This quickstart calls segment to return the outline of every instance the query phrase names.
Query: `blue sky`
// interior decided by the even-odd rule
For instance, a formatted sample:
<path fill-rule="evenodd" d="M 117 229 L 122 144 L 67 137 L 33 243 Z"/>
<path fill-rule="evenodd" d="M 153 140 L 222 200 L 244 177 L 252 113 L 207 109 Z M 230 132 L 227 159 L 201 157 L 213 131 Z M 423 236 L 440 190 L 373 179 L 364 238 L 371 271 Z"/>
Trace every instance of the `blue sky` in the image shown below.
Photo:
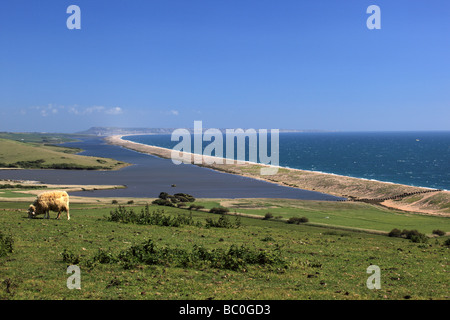
<path fill-rule="evenodd" d="M 225 128 L 312 129 L 354 131 L 377 130 L 450 130 L 450 1 L 326 0 L 138 0 L 123 1 L 113 0 L 48 0 L 44 1 L 4 0 L 0 12 L 0 131 L 76 132 L 94 126 L 147 127 L 192 127 L 194 120 L 203 120 L 203 127 Z M 374 4 L 381 8 L 381 30 L 370 30 L 366 27 L 367 7 Z M 73 3 L 81 8 L 81 30 L 68 30 L 66 8 Z"/>

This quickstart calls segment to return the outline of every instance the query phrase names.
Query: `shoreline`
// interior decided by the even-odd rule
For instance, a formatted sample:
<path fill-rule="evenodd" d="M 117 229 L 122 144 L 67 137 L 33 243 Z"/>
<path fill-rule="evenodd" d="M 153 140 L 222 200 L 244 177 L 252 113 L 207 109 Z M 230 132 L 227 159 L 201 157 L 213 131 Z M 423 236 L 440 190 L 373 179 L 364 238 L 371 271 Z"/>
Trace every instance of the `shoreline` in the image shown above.
<path fill-rule="evenodd" d="M 209 164 L 214 160 L 224 161 L 224 158 L 209 156 L 198 155 L 187 152 L 181 154 L 191 156 L 191 164 L 230 174 L 238 175 L 284 186 L 323 193 L 345 198 L 351 201 L 371 201 L 390 208 L 409 212 L 443 216 L 450 216 L 450 192 L 423 187 L 417 187 L 388 182 L 343 176 L 331 173 L 327 173 L 282 167 L 278 167 L 278 172 L 273 175 L 262 176 L 259 169 L 270 166 L 262 164 L 246 162 L 239 164 L 234 159 L 233 164 Z M 123 139 L 124 136 L 131 136 L 132 134 L 116 135 L 105 137 L 104 140 L 109 144 L 116 145 L 139 152 L 171 160 L 171 149 L 148 145 Z M 193 157 L 202 157 L 202 163 L 194 163 Z"/>

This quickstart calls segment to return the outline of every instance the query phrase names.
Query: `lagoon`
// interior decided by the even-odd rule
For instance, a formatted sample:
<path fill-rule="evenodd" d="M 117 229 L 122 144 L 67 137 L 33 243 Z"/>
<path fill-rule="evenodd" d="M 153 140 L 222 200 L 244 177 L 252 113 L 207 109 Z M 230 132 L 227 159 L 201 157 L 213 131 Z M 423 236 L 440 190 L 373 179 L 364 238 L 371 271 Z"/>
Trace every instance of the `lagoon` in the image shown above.
<path fill-rule="evenodd" d="M 80 148 L 84 150 L 81 155 L 111 158 L 133 164 L 131 166 L 115 171 L 61 170 L 0 170 L 0 179 L 33 180 L 51 184 L 104 185 L 126 185 L 125 189 L 87 191 L 83 192 L 73 192 L 69 195 L 93 197 L 140 197 L 157 198 L 160 192 L 192 194 L 195 198 L 281 198 L 311 200 L 338 200 L 342 198 L 317 192 L 281 186 L 267 182 L 216 171 L 190 164 L 175 165 L 170 159 L 164 159 L 112 145 L 107 145 L 101 137 L 89 137 L 76 142 L 65 143 L 64 146 Z"/>

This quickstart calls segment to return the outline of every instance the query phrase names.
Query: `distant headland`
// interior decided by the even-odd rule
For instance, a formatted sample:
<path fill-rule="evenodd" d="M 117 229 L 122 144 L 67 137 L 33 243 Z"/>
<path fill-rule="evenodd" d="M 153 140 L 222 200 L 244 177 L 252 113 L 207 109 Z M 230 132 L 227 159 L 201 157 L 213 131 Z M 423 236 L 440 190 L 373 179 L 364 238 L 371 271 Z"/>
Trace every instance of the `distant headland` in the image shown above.
<path fill-rule="evenodd" d="M 118 127 L 91 127 L 90 129 L 78 132 L 75 134 L 86 135 L 104 136 L 121 135 L 126 135 L 143 134 L 141 135 L 150 134 L 170 134 L 178 128 L 148 128 L 132 127 L 128 128 Z M 330 132 L 332 131 L 310 129 L 306 130 L 294 129 L 279 129 L 279 132 Z M 194 132 L 194 128 L 185 128 L 192 133 Z M 218 129 L 224 132 L 226 129 Z M 204 130 L 208 130 L 205 127 Z M 241 129 L 246 129 L 245 127 Z"/>

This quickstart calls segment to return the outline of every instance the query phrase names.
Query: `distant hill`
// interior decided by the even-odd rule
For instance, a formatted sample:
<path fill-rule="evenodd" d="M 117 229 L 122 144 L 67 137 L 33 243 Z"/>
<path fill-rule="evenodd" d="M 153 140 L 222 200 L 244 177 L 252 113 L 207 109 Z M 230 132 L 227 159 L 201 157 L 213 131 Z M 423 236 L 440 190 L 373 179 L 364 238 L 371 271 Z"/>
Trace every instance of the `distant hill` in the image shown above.
<path fill-rule="evenodd" d="M 170 134 L 178 128 L 131 128 L 109 127 L 91 127 L 90 129 L 80 132 L 76 132 L 76 134 L 90 135 L 103 136 L 120 135 L 135 134 Z M 321 130 L 308 130 L 286 129 L 280 129 L 279 132 L 321 132 Z M 193 132 L 193 128 L 185 128 L 191 132 Z M 218 129 L 224 132 L 225 132 L 225 129 Z M 203 128 L 205 130 L 209 128 Z"/>
<path fill-rule="evenodd" d="M 31 137 L 34 142 L 26 142 L 8 139 L 4 139 L 0 138 L 0 168 L 52 169 L 92 170 L 114 170 L 119 169 L 127 165 L 126 163 L 112 159 L 80 155 L 74 154 L 82 150 L 53 145 L 46 142 L 36 142 L 39 137 Z M 21 137 L 25 137 L 25 135 L 18 135 Z M 24 138 L 19 139 L 24 140 Z"/>
<path fill-rule="evenodd" d="M 131 128 L 109 127 L 91 127 L 90 129 L 83 131 L 75 133 L 78 134 L 88 135 L 105 136 L 115 135 L 138 134 L 147 134 L 156 133 L 163 134 L 168 133 L 166 134 L 171 134 L 175 128 Z"/>

